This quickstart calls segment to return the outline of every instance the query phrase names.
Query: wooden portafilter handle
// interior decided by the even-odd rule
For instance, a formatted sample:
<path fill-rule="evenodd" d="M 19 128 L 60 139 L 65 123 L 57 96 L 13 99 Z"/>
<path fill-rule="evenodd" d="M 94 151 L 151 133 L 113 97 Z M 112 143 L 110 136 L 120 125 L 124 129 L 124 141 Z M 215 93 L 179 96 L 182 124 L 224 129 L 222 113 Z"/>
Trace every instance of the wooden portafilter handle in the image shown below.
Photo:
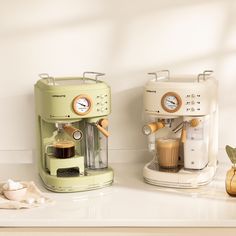
<path fill-rule="evenodd" d="M 64 128 L 65 132 L 75 139 L 76 140 L 81 140 L 83 136 L 83 135 L 82 131 L 75 127 L 71 125 L 66 125 L 62 128 Z"/>
<path fill-rule="evenodd" d="M 106 129 L 108 126 L 108 119 L 102 119 L 100 120 L 95 124 L 99 131 L 106 137 L 110 136 L 109 135 L 109 133 Z"/>
<path fill-rule="evenodd" d="M 143 126 L 142 130 L 145 135 L 150 135 L 152 133 L 156 132 L 157 130 L 162 128 L 166 126 L 161 122 L 153 122 L 151 123 L 150 123 L 146 125 Z"/>

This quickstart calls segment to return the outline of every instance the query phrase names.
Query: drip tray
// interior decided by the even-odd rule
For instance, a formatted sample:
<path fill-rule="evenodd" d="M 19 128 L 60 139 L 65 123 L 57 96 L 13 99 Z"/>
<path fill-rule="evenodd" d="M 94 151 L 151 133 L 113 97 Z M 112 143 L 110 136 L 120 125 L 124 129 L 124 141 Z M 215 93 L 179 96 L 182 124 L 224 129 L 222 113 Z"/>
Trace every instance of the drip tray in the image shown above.
<path fill-rule="evenodd" d="M 61 168 L 57 170 L 57 177 L 78 177 L 80 174 L 79 168 L 77 167 L 73 167 L 75 168 Z"/>
<path fill-rule="evenodd" d="M 160 167 L 158 163 L 156 162 L 152 162 L 148 165 L 148 169 L 152 169 L 151 170 L 164 172 L 175 173 L 179 172 L 180 170 L 183 166 L 179 165 L 175 168 L 166 168 Z"/>

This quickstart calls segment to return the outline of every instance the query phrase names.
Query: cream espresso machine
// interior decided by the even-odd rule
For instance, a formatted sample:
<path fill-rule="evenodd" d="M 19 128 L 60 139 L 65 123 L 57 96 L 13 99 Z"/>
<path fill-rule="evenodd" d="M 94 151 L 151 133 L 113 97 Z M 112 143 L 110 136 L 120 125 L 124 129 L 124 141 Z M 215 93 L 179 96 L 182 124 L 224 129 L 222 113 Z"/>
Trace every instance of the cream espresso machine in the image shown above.
<path fill-rule="evenodd" d="M 93 72 L 85 72 L 82 77 L 73 77 L 55 78 L 45 74 L 40 75 L 41 79 L 36 82 L 35 87 L 36 117 L 37 135 L 37 154 L 39 173 L 41 178 L 47 189 L 57 192 L 72 192 L 90 190 L 99 188 L 111 185 L 113 181 L 113 170 L 108 165 L 108 121 L 107 117 L 111 111 L 111 95 L 110 88 L 105 82 L 98 80 L 98 76 L 101 76 L 105 74 Z M 96 77 L 93 79 L 88 77 L 89 74 Z"/>
<path fill-rule="evenodd" d="M 215 173 L 217 165 L 218 135 L 218 123 L 217 82 L 212 75 L 212 71 L 205 71 L 197 75 L 171 76 L 168 70 L 148 74 L 154 77 L 147 82 L 144 91 L 144 112 L 147 119 L 142 131 L 146 136 L 147 134 L 149 151 L 153 153 L 153 160 L 145 165 L 143 172 L 145 182 L 155 185 L 167 187 L 182 188 L 194 188 L 209 183 L 212 179 Z"/>

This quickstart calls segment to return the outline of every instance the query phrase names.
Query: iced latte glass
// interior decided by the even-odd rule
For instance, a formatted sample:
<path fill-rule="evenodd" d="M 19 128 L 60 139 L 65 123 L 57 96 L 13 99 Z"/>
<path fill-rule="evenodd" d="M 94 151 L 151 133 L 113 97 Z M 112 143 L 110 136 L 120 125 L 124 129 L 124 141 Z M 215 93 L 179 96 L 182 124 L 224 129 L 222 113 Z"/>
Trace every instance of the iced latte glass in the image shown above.
<path fill-rule="evenodd" d="M 179 150 L 179 139 L 165 138 L 159 138 L 156 143 L 157 147 L 157 154 L 156 159 L 159 164 L 160 167 L 165 168 L 175 168 L 178 166 Z"/>

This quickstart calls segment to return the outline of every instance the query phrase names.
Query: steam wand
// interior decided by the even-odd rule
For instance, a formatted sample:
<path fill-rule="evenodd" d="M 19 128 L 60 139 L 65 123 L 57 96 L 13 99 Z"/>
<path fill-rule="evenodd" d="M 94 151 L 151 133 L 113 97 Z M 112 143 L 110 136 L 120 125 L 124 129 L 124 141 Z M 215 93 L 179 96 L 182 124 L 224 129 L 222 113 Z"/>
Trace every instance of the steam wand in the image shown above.
<path fill-rule="evenodd" d="M 189 121 L 184 121 L 182 122 L 173 129 L 172 131 L 175 133 L 179 132 L 181 129 L 181 137 L 180 139 L 182 143 L 185 143 L 187 138 L 187 134 L 186 130 L 187 126 L 194 127 L 198 126 L 200 122 L 200 120 L 195 118 Z"/>

